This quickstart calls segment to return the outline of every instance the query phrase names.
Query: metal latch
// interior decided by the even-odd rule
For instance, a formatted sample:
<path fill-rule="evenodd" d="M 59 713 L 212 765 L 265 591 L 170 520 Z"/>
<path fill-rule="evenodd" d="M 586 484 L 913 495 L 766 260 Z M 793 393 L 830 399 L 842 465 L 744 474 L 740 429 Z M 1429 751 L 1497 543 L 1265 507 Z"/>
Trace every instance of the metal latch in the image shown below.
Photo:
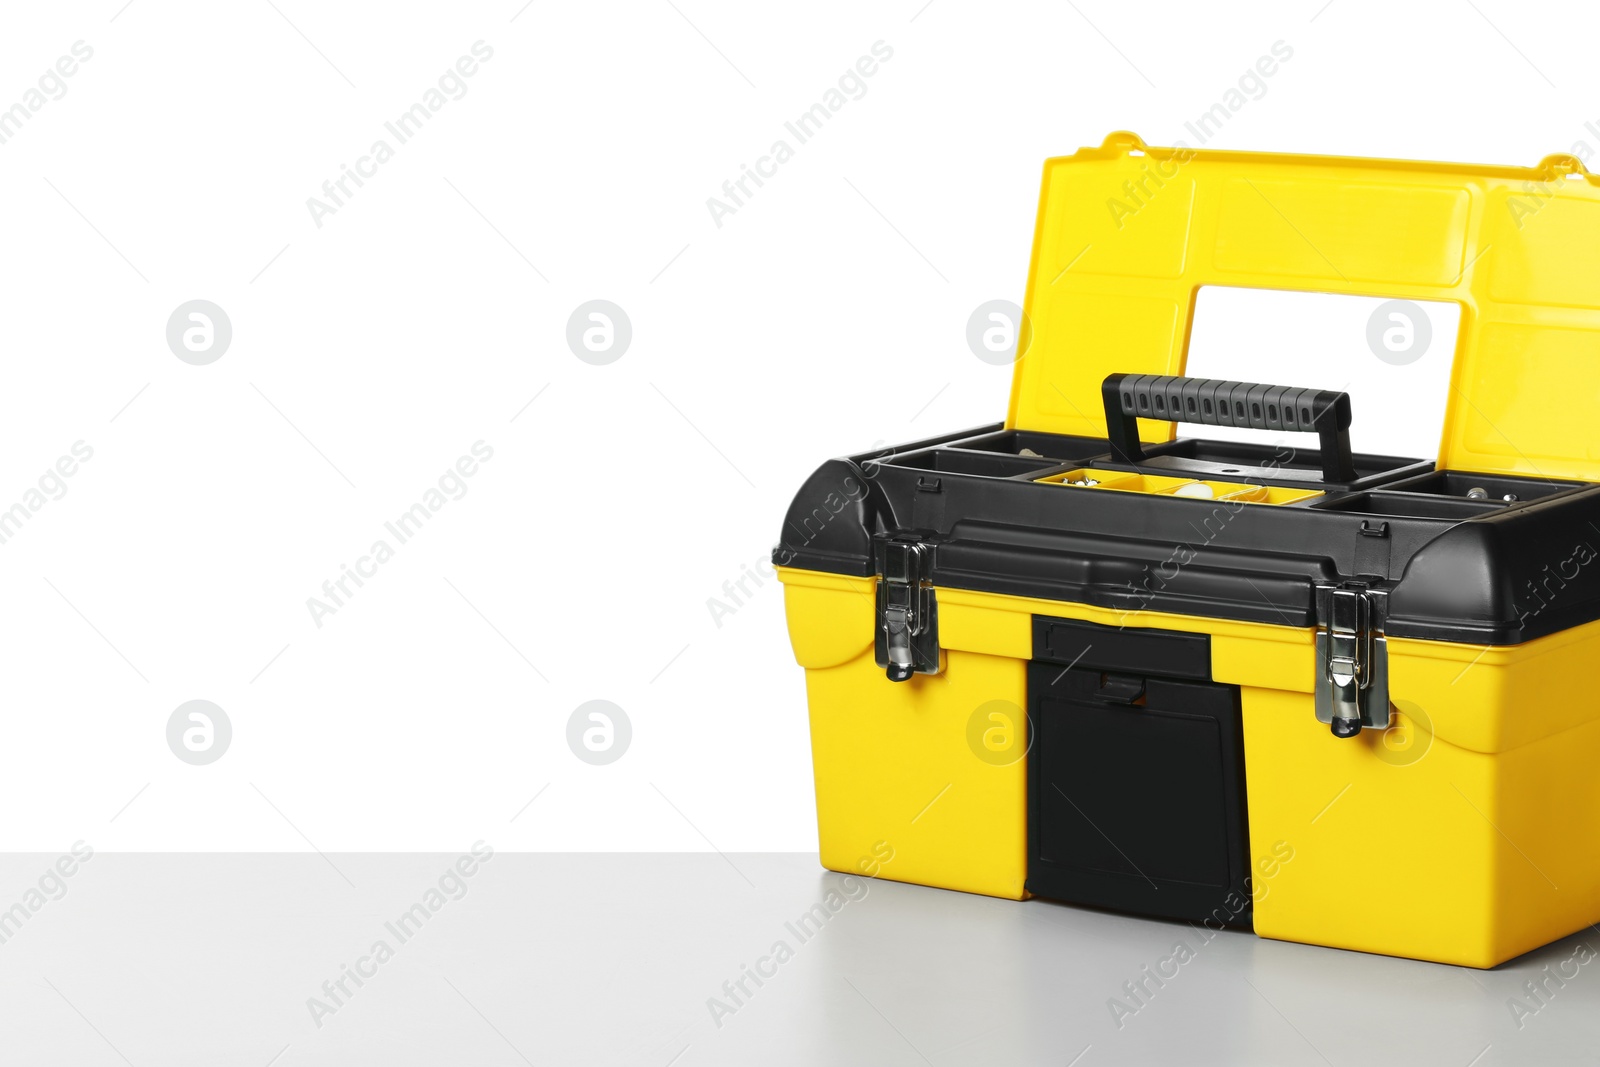
<path fill-rule="evenodd" d="M 1387 647 L 1383 631 L 1387 592 L 1358 585 L 1339 586 L 1319 585 L 1316 589 L 1316 656 L 1318 673 L 1315 684 L 1315 707 L 1318 720 L 1329 724 L 1334 735 L 1343 738 L 1356 736 L 1363 728 L 1388 728 L 1390 721 L 1390 704 L 1387 680 Z"/>
<path fill-rule="evenodd" d="M 877 630 L 875 642 L 876 661 L 891 681 L 907 681 L 914 673 L 935 674 L 941 669 L 937 632 L 937 606 L 930 578 L 933 547 L 913 539 L 884 540 L 878 544 Z"/>

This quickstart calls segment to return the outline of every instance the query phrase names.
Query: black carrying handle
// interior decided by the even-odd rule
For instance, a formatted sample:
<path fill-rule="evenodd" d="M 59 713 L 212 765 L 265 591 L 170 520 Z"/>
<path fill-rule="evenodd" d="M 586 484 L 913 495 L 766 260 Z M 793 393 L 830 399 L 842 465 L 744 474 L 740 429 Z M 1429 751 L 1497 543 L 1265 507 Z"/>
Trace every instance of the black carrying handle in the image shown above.
<path fill-rule="evenodd" d="M 1108 436 L 1115 460 L 1132 465 L 1143 463 L 1146 457 L 1138 435 L 1137 419 L 1248 427 L 1252 429 L 1319 433 L 1324 482 L 1341 484 L 1356 479 L 1349 438 L 1351 406 L 1346 392 L 1164 375 L 1112 374 L 1104 380 L 1103 393 Z"/>

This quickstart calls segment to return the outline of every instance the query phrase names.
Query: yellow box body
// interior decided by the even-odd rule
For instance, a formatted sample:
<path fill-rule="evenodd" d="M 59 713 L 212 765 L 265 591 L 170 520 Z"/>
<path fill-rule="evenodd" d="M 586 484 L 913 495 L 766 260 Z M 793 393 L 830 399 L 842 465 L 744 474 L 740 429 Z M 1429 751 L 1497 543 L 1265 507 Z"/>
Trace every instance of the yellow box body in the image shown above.
<path fill-rule="evenodd" d="M 1400 713 L 1390 730 L 1343 741 L 1317 725 L 1312 709 L 1313 630 L 1148 612 L 1122 613 L 1092 606 L 950 589 L 938 591 L 944 671 L 890 683 L 873 658 L 874 579 L 779 568 L 793 650 L 806 671 L 822 863 L 828 869 L 1014 899 L 1026 897 L 1026 672 L 1034 614 L 1114 625 L 1209 633 L 1214 681 L 1242 686 L 1255 932 L 1264 937 L 1487 968 L 1600 920 L 1600 705 L 1587 690 L 1588 666 L 1600 656 L 1600 622 L 1519 645 L 1491 648 L 1390 638 L 1390 691 Z M 1006 704 L 1014 711 L 1014 760 L 984 759 L 970 739 L 973 716 L 1004 737 Z"/>

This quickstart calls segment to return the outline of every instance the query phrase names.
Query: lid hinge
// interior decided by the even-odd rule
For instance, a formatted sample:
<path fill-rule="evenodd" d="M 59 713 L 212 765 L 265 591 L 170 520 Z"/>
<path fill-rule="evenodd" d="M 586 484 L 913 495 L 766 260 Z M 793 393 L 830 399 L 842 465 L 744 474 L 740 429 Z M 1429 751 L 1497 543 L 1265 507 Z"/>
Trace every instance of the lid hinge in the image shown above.
<path fill-rule="evenodd" d="M 914 673 L 935 674 L 941 669 L 937 630 L 937 605 L 930 579 L 934 547 L 913 538 L 898 538 L 879 542 L 876 549 L 878 575 L 875 649 L 877 665 L 886 669 L 887 678 L 896 682 L 907 681 Z"/>
<path fill-rule="evenodd" d="M 1387 592 L 1355 583 L 1316 586 L 1316 653 L 1315 708 L 1318 721 L 1329 724 L 1334 735 L 1343 738 L 1354 737 L 1364 728 L 1387 728 L 1390 721 L 1390 704 L 1387 680 L 1387 647 L 1383 631 Z"/>

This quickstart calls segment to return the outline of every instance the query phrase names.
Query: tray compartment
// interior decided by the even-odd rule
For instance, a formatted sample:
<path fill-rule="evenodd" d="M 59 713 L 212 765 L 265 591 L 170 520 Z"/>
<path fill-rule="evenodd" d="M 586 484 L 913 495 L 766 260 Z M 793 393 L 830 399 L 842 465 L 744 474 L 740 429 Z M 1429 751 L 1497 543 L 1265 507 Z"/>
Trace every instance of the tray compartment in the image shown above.
<path fill-rule="evenodd" d="M 1505 501 L 1443 497 L 1417 493 L 1376 491 L 1348 494 L 1330 498 L 1312 506 L 1320 510 L 1399 518 L 1463 521 L 1483 514 L 1502 510 L 1509 506 Z"/>
<path fill-rule="evenodd" d="M 894 457 L 885 461 L 890 465 L 946 473 L 1005 478 L 1055 469 L 1061 466 L 1061 461 L 1036 457 L 991 453 L 945 448 L 937 448 Z"/>
<path fill-rule="evenodd" d="M 1310 483 L 1322 483 L 1322 455 L 1318 448 L 1293 448 L 1286 457 L 1280 446 L 1196 438 L 1179 438 L 1165 444 L 1146 444 L 1146 458 L 1140 469 L 1162 474 L 1176 475 L 1185 474 L 1195 478 L 1230 478 L 1257 481 L 1276 481 Z M 1424 473 L 1432 468 L 1432 462 L 1420 459 L 1356 453 L 1352 456 L 1356 477 L 1350 488 L 1365 488 Z"/>
<path fill-rule="evenodd" d="M 1107 439 L 1060 435 L 1018 430 L 985 434 L 949 442 L 945 446 L 954 449 L 1042 458 L 1059 462 L 1079 462 L 1106 455 L 1109 449 Z"/>
<path fill-rule="evenodd" d="M 1583 487 L 1589 483 L 1575 481 L 1501 476 L 1458 471 L 1436 471 L 1425 475 L 1388 484 L 1385 488 L 1410 493 L 1423 493 L 1468 499 L 1468 493 L 1475 488 L 1482 488 L 1487 494 L 1486 500 L 1504 503 L 1528 501 Z M 1515 499 L 1507 501 L 1507 495 Z"/>
<path fill-rule="evenodd" d="M 1100 489 L 1190 498 L 1214 502 L 1285 504 L 1308 500 L 1323 495 L 1317 490 L 1236 482 L 1211 481 L 1184 477 L 1171 477 L 1092 468 L 1076 468 L 1037 478 L 1037 482 L 1079 488 Z"/>

